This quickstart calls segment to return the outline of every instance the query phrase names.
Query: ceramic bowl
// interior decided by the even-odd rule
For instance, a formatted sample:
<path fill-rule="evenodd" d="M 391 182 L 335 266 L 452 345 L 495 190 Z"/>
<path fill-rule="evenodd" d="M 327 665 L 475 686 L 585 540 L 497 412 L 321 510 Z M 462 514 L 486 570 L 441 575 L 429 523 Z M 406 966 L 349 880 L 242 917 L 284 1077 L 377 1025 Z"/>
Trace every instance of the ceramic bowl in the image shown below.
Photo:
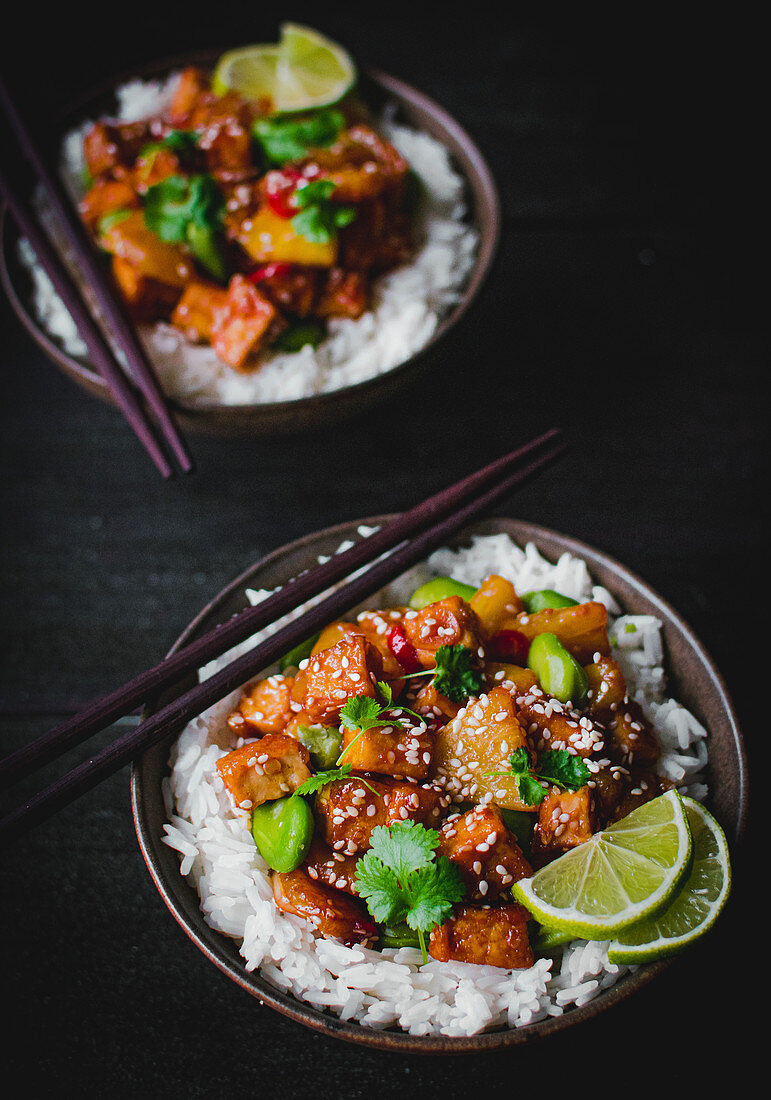
<path fill-rule="evenodd" d="M 498 190 L 485 159 L 471 137 L 442 107 L 417 89 L 386 73 L 368 70 L 360 74 L 360 88 L 365 101 L 376 109 L 388 104 L 394 107 L 397 119 L 438 139 L 449 151 L 453 163 L 466 182 L 467 221 L 478 231 L 478 245 L 474 266 L 456 304 L 443 317 L 426 345 L 402 364 L 378 376 L 331 392 L 289 401 L 234 406 L 218 404 L 193 405 L 178 401 L 169 402 L 182 430 L 212 434 L 281 434 L 332 423 L 371 409 L 385 399 L 391 399 L 439 364 L 442 344 L 474 303 L 491 268 L 497 249 L 501 220 Z M 102 400 L 114 403 L 105 384 L 86 359 L 73 357 L 45 331 L 36 317 L 29 274 L 17 255 L 18 232 L 13 221 L 4 215 L 0 224 L 0 277 L 7 295 L 19 319 L 48 358 L 81 387 Z M 159 78 L 188 64 L 211 66 L 217 57 L 207 53 L 166 60 L 115 80 L 69 107 L 58 123 L 57 133 L 64 134 L 82 120 L 110 114 L 114 106 L 114 89 L 130 77 Z"/>
<path fill-rule="evenodd" d="M 642 966 L 584 1005 L 521 1028 L 486 1032 L 471 1037 L 411 1036 L 400 1030 L 375 1030 L 329 1015 L 276 989 L 256 972 L 247 973 L 234 941 L 212 929 L 204 920 L 196 891 L 180 876 L 178 855 L 161 841 L 166 815 L 161 789 L 173 737 L 148 751 L 134 767 L 131 775 L 132 807 L 139 844 L 151 876 L 171 914 L 199 949 L 225 974 L 252 995 L 293 1020 L 321 1032 L 380 1049 L 428 1053 L 462 1053 L 510 1047 L 580 1025 L 642 989 L 672 963 L 668 960 Z M 519 546 L 532 541 L 545 557 L 554 561 L 566 551 L 585 560 L 595 582 L 608 588 L 625 612 L 654 615 L 662 622 L 669 693 L 695 714 L 709 731 L 709 805 L 726 832 L 730 845 L 737 845 L 744 830 L 747 813 L 747 785 L 745 752 L 733 707 L 721 677 L 703 646 L 673 609 L 625 566 L 580 541 L 532 524 L 508 519 L 493 519 L 474 524 L 451 543 L 462 546 L 472 534 L 508 533 Z M 391 517 L 381 516 L 342 524 L 310 535 L 281 548 L 254 564 L 211 601 L 180 636 L 172 652 L 249 605 L 243 590 L 248 587 L 271 589 L 316 563 L 320 554 L 332 554 L 344 539 L 356 539 L 359 524 L 385 523 Z M 169 693 L 158 701 L 159 707 L 175 697 Z"/>

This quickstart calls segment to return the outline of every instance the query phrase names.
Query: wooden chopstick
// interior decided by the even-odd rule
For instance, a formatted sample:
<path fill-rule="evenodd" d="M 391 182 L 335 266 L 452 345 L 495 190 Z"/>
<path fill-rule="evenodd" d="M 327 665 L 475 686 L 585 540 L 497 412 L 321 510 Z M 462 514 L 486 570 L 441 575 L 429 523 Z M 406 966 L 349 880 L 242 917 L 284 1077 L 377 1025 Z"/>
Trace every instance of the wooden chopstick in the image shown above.
<path fill-rule="evenodd" d="M 96 299 L 100 312 L 127 361 L 132 376 L 156 419 L 162 434 L 182 471 L 189 472 L 193 470 L 193 462 L 169 410 L 152 366 L 123 303 L 106 276 L 97 253 L 56 172 L 51 170 L 39 145 L 20 113 L 9 90 L 0 77 L 0 103 L 25 159 L 31 166 L 39 184 L 43 187 L 53 212 L 77 259 L 78 264 Z"/>
<path fill-rule="evenodd" d="M 0 821 L 0 840 L 10 838 L 44 820 L 166 737 L 179 731 L 194 717 L 242 685 L 293 647 L 366 598 L 420 560 L 551 463 L 564 452 L 564 444 L 558 440 L 521 463 L 457 508 L 436 518 L 433 512 L 424 528 L 370 565 L 287 625 L 279 629 L 262 642 L 165 706 L 43 790 L 6 814 Z M 369 538 L 361 541 L 366 545 L 373 541 Z"/>
<path fill-rule="evenodd" d="M 0 192 L 22 235 L 27 239 L 37 258 L 69 312 L 88 350 L 91 360 L 108 387 L 128 423 L 164 478 L 174 476 L 174 471 L 156 436 L 150 419 L 86 306 L 79 291 L 56 251 L 39 225 L 31 205 L 0 168 Z"/>
<path fill-rule="evenodd" d="M 0 790 L 35 770 L 100 730 L 120 716 L 146 702 L 181 679 L 322 592 L 457 508 L 533 456 L 558 441 L 561 435 L 559 429 L 552 429 L 430 497 L 343 552 L 332 555 L 328 561 L 291 579 L 278 591 L 256 605 L 247 609 L 82 710 L 0 761 Z"/>

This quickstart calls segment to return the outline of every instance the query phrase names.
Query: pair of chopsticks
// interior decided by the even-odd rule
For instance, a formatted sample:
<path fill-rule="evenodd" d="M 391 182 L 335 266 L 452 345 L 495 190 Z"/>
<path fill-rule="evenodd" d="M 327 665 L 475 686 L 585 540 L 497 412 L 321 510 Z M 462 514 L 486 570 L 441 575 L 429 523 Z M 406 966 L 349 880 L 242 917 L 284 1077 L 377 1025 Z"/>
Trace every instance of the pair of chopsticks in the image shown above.
<path fill-rule="evenodd" d="M 0 760 L 0 790 L 98 732 L 141 703 L 146 703 L 204 665 L 348 577 L 347 583 L 336 588 L 287 625 L 280 627 L 263 641 L 160 709 L 27 801 L 0 818 L 0 839 L 6 839 L 49 817 L 164 738 L 181 730 L 189 721 L 279 659 L 284 654 L 365 599 L 419 561 L 555 460 L 565 449 L 560 430 L 555 428 L 436 494 L 317 567 L 295 577 L 270 596 L 227 621 L 22 748 Z"/>
<path fill-rule="evenodd" d="M 162 475 L 169 479 L 175 472 L 173 461 L 185 474 L 193 470 L 193 462 L 170 412 L 151 364 L 129 316 L 69 198 L 57 173 L 49 166 L 40 146 L 18 109 L 8 88 L 0 78 L 0 102 L 10 133 L 2 136 L 6 154 L 11 148 L 9 138 L 16 138 L 20 157 L 5 157 L 5 167 L 0 169 L 0 193 L 20 231 L 27 240 L 70 314 L 88 350 L 90 358 L 105 382 L 126 420 Z M 110 343 L 91 313 L 76 284 L 39 221 L 32 199 L 35 183 L 41 187 L 82 273 L 94 295 L 105 324 L 109 328 L 114 345 L 120 348 L 128 364 L 130 378 L 114 354 Z"/>

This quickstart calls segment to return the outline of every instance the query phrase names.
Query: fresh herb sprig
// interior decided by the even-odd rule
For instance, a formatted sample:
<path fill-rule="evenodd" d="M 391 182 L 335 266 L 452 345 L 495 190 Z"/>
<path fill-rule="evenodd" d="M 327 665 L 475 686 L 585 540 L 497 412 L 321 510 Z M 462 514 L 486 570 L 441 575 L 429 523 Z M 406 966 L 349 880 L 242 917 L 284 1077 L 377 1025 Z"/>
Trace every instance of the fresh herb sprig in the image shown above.
<path fill-rule="evenodd" d="M 389 684 L 380 680 L 377 685 L 382 699 L 365 696 L 356 696 L 349 699 L 340 711 L 340 730 L 358 730 L 357 734 L 338 756 L 335 768 L 320 771 L 302 784 L 297 792 L 302 795 L 315 793 L 330 783 L 348 777 L 353 769 L 351 764 L 342 764 L 344 756 L 367 730 L 379 726 L 388 725 L 394 728 L 404 728 L 404 723 L 385 714 L 393 705 L 393 692 Z M 402 712 L 410 714 L 422 722 L 421 716 L 407 708 L 399 707 Z M 374 788 L 363 779 L 359 780 L 375 794 Z"/>
<path fill-rule="evenodd" d="M 293 228 L 310 242 L 325 244 L 335 239 L 338 230 L 347 226 L 356 218 L 357 211 L 354 206 L 332 202 L 331 197 L 335 190 L 335 184 L 329 180 L 317 180 L 306 183 L 295 190 L 292 203 L 300 210 L 291 220 Z"/>
<path fill-rule="evenodd" d="M 345 124 L 344 116 L 338 110 L 326 109 L 311 115 L 286 118 L 259 118 L 253 125 L 253 136 L 267 161 L 271 164 L 278 166 L 301 159 L 313 148 L 327 148 L 336 141 Z"/>
<path fill-rule="evenodd" d="M 211 176 L 200 174 L 188 177 L 170 176 L 149 188 L 144 199 L 144 221 L 148 228 L 166 242 L 186 244 L 199 264 L 213 279 L 225 283 L 228 273 L 223 242 L 223 219 L 225 207 L 223 194 Z"/>
<path fill-rule="evenodd" d="M 392 926 L 404 920 L 418 935 L 424 963 L 428 960 L 425 935 L 450 915 L 453 905 L 464 898 L 465 888 L 458 868 L 445 856 L 434 856 L 439 842 L 439 833 L 409 820 L 388 826 L 379 826 L 374 829 L 371 838 L 371 848 L 356 863 L 355 879 L 357 894 L 364 899 L 371 914 L 378 923 Z"/>
<path fill-rule="evenodd" d="M 511 771 L 485 773 L 486 776 L 513 777 L 519 797 L 524 804 L 530 806 L 539 806 L 547 794 L 543 783 L 554 785 L 566 790 L 577 790 L 587 782 L 592 775 L 583 758 L 564 749 L 548 750 L 542 754 L 536 768 L 532 765 L 529 752 L 525 747 L 519 747 L 510 757 Z"/>
<path fill-rule="evenodd" d="M 472 696 L 478 696 L 484 685 L 484 677 L 482 671 L 475 667 L 475 655 L 473 650 L 461 645 L 442 645 L 435 652 L 435 668 L 413 673 L 404 673 L 399 679 L 413 679 L 425 676 L 431 677 L 437 692 L 454 702 L 460 703 Z"/>

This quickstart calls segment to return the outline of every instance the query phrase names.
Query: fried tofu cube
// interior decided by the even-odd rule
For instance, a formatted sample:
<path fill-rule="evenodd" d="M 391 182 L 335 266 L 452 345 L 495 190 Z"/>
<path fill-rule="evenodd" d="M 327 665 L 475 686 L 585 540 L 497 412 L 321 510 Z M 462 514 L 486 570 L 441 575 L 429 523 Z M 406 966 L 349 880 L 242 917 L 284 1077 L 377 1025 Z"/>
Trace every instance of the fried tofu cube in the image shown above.
<path fill-rule="evenodd" d="M 126 175 L 142 147 L 149 139 L 149 127 L 146 121 L 118 123 L 109 123 L 98 121 L 92 125 L 84 136 L 83 151 L 86 166 L 91 177 L 95 179 L 103 175 L 111 175 L 117 178 Z"/>
<path fill-rule="evenodd" d="M 437 854 L 444 855 L 458 866 L 466 886 L 467 896 L 473 899 L 489 901 L 496 898 L 510 887 L 513 882 L 531 875 L 533 870 L 521 851 L 515 838 L 506 827 L 499 811 L 493 806 L 480 805 L 462 815 L 454 815 L 447 819 L 439 831 L 440 840 Z"/>
<path fill-rule="evenodd" d="M 490 660 L 485 662 L 485 678 L 489 687 L 500 686 L 508 690 L 524 694 L 531 688 L 538 685 L 538 679 L 535 673 L 530 669 L 503 661 Z"/>
<path fill-rule="evenodd" d="M 409 611 L 405 613 L 403 624 L 408 640 L 413 646 L 423 668 L 434 668 L 436 650 L 442 646 L 460 645 L 477 651 L 480 646 L 479 626 L 475 615 L 467 603 L 459 596 L 451 596 L 427 606 L 419 611 Z"/>
<path fill-rule="evenodd" d="M 339 317 L 358 319 L 366 311 L 368 304 L 368 277 L 362 272 L 332 267 L 323 282 L 315 306 L 316 315 L 324 318 Z"/>
<path fill-rule="evenodd" d="M 379 826 L 391 825 L 401 821 L 412 820 L 428 826 L 435 824 L 446 802 L 446 797 L 440 788 L 431 784 L 424 785 L 377 777 L 372 775 L 358 776 L 353 774 L 327 785 L 320 791 L 316 801 L 316 816 L 319 834 L 334 851 L 349 855 L 369 849 L 373 830 Z"/>
<path fill-rule="evenodd" d="M 241 275 L 234 275 L 229 282 L 226 300 L 222 308 L 217 310 L 213 319 L 211 334 L 211 343 L 219 358 L 234 370 L 247 371 L 253 368 L 255 359 L 262 348 L 267 345 L 283 324 L 274 306 L 254 285 Z"/>
<path fill-rule="evenodd" d="M 575 791 L 567 791 L 551 789 L 541 803 L 533 836 L 532 851 L 534 859 L 539 862 L 545 862 L 587 841 L 596 830 L 597 823 L 592 790 L 587 785 Z"/>
<path fill-rule="evenodd" d="M 339 721 L 340 709 L 350 697 L 359 696 L 375 698 L 377 694 L 377 681 L 381 679 L 382 663 L 377 650 L 361 635 L 348 633 L 330 647 L 311 656 L 305 671 L 305 693 L 302 701 L 303 707 L 315 721 L 327 725 Z"/>
<path fill-rule="evenodd" d="M 111 262 L 112 275 L 123 299 L 127 305 L 130 316 L 137 322 L 150 322 L 166 319 L 178 300 L 180 292 L 178 288 L 141 274 L 134 265 L 118 256 L 113 256 Z"/>
<path fill-rule="evenodd" d="M 191 66 L 183 69 L 179 76 L 168 111 L 169 120 L 173 126 L 178 126 L 185 122 L 195 109 L 200 99 L 209 89 L 209 80 L 205 73 L 200 69 Z"/>
<path fill-rule="evenodd" d="M 250 742 L 232 751 L 218 761 L 217 770 L 238 807 L 242 809 L 252 809 L 266 802 L 280 798 L 295 791 L 311 774 L 309 766 L 310 760 L 308 752 L 300 742 L 283 734 L 270 734 L 257 741 Z"/>
<path fill-rule="evenodd" d="M 486 773 L 510 773 L 510 757 L 517 749 L 528 746 L 526 734 L 516 714 L 510 693 L 497 686 L 477 700 L 472 700 L 458 713 L 457 717 L 438 732 L 434 760 L 436 781 L 457 801 L 494 801 L 505 808 L 527 811 L 534 810 L 520 799 L 513 776 Z"/>
<path fill-rule="evenodd" d="M 537 753 L 552 749 L 563 749 L 585 758 L 604 749 L 606 738 L 605 728 L 596 725 L 588 716 L 583 715 L 550 696 L 544 694 L 540 688 L 532 688 L 523 696 L 517 696 L 517 707 L 518 715 Z"/>
<path fill-rule="evenodd" d="M 429 954 L 440 962 L 456 961 L 495 966 L 507 969 L 526 969 L 533 965 L 534 959 L 528 936 L 529 913 L 520 905 L 514 903 L 495 908 L 466 905 L 456 907 L 454 915 L 430 933 Z"/>
<path fill-rule="evenodd" d="M 317 882 L 352 895 L 356 895 L 355 882 L 355 873 L 359 855 L 348 855 L 340 851 L 335 851 L 315 835 L 304 861 L 303 866 L 310 878 Z"/>
<path fill-rule="evenodd" d="M 408 820 L 412 820 L 427 827 L 435 828 L 443 811 L 449 803 L 449 799 L 439 786 L 429 783 L 424 784 L 394 783 L 386 798 L 386 826 Z"/>
<path fill-rule="evenodd" d="M 123 179 L 117 180 L 102 177 L 98 179 L 79 202 L 78 207 L 82 221 L 91 232 L 95 232 L 99 222 L 105 215 L 121 209 L 137 209 L 140 204 L 139 196 L 129 182 Z"/>
<path fill-rule="evenodd" d="M 199 147 L 204 154 L 209 172 L 217 178 L 228 182 L 232 182 L 247 178 L 254 170 L 252 158 L 252 136 L 248 129 L 235 117 L 225 117 L 207 125 L 199 140 Z"/>
<path fill-rule="evenodd" d="M 245 736 L 254 736 L 255 732 L 262 734 L 282 733 L 294 716 L 292 704 L 292 691 L 294 684 L 294 676 L 273 675 L 252 685 L 242 696 L 236 710 L 228 717 L 228 724 L 233 732 Z"/>
<path fill-rule="evenodd" d="M 218 312 L 227 306 L 227 291 L 215 285 L 192 280 L 185 288 L 171 316 L 171 324 L 180 330 L 191 343 L 211 343 L 213 331 Z"/>
<path fill-rule="evenodd" d="M 640 766 L 644 767 L 652 765 L 659 759 L 660 749 L 656 735 L 645 717 L 639 704 L 634 700 L 629 699 L 615 711 L 612 719 L 606 722 L 606 738 L 609 755 L 627 766 Z"/>
<path fill-rule="evenodd" d="M 137 274 L 179 290 L 178 298 L 187 282 L 193 277 L 194 269 L 190 259 L 181 245 L 163 241 L 145 225 L 142 210 L 133 210 L 127 217 L 114 223 L 101 234 L 99 243 L 107 252 L 125 261 L 136 269 Z"/>
<path fill-rule="evenodd" d="M 611 716 L 623 704 L 627 697 L 627 689 L 624 676 L 619 663 L 607 656 L 600 656 L 597 660 L 583 667 L 589 683 L 588 695 L 589 701 L 588 712 L 602 721 Z"/>
<path fill-rule="evenodd" d="M 290 873 L 275 873 L 272 880 L 274 901 L 279 910 L 307 919 L 323 936 L 339 939 L 348 944 L 373 943 L 378 935 L 378 930 L 362 902 L 339 890 L 321 883 L 310 876 L 307 868 L 300 867 Z"/>
<path fill-rule="evenodd" d="M 362 733 L 358 730 L 346 728 L 343 734 L 343 750 L 345 754 L 345 762 L 351 764 L 354 769 L 397 777 L 408 777 L 418 780 L 425 780 L 429 775 L 433 759 L 435 736 L 423 723 L 416 725 L 405 722 L 403 718 L 394 718 L 394 722 L 400 722 L 401 726 L 385 724 L 367 729 Z"/>
<path fill-rule="evenodd" d="M 388 813 L 387 798 L 391 788 L 388 782 L 371 776 L 361 777 L 352 775 L 328 784 L 318 794 L 315 806 L 319 834 L 333 850 L 348 855 L 367 850 L 371 845 L 371 834 L 376 827 L 386 824 Z"/>
<path fill-rule="evenodd" d="M 455 702 L 437 691 L 432 679 L 428 684 L 424 685 L 417 694 L 410 708 L 429 718 L 442 718 L 446 721 L 454 719 L 461 709 L 461 704 Z"/>
<path fill-rule="evenodd" d="M 523 611 L 524 607 L 512 583 L 499 575 L 491 574 L 483 582 L 468 602 L 477 617 L 483 637 L 486 641 L 501 630 L 515 628 L 517 614 Z"/>
<path fill-rule="evenodd" d="M 522 613 L 516 617 L 515 629 L 522 632 L 530 643 L 537 634 L 548 632 L 554 634 L 582 666 L 594 660 L 594 654 L 608 655 L 610 651 L 607 629 L 607 611 L 604 605 L 594 600 L 582 604 L 554 609 L 549 608 L 530 614 Z"/>

